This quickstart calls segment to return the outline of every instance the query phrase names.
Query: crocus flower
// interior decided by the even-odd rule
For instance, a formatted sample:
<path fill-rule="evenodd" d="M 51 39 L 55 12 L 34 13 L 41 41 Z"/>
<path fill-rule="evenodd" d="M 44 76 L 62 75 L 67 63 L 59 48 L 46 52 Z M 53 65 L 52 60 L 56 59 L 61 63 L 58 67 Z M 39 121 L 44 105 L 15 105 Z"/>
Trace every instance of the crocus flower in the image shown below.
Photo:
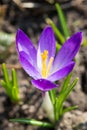
<path fill-rule="evenodd" d="M 54 88 L 58 86 L 54 83 L 53 82 L 61 79 L 68 75 L 72 70 L 75 64 L 75 63 L 73 60 L 73 59 L 78 51 L 79 50 L 82 39 L 82 33 L 80 32 L 78 32 L 69 38 L 63 45 L 59 51 L 57 55 L 55 55 L 56 49 L 56 43 L 53 31 L 51 27 L 49 26 L 47 26 L 43 31 L 41 35 L 39 40 L 37 50 L 34 46 L 34 45 L 24 32 L 22 30 L 18 29 L 16 36 L 16 45 L 19 56 L 20 62 L 22 66 L 29 76 L 33 77 L 32 84 L 37 88 L 45 92 Z"/>

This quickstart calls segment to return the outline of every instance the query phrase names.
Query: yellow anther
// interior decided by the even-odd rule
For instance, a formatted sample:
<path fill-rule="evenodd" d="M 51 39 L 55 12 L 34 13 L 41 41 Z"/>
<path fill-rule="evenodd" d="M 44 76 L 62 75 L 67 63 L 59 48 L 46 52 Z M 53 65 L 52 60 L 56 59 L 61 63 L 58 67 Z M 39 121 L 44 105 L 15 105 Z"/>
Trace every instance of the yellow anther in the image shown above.
<path fill-rule="evenodd" d="M 48 51 L 47 50 L 43 50 L 45 51 L 41 54 L 42 60 L 46 60 L 48 56 Z"/>
<path fill-rule="evenodd" d="M 42 76 L 45 77 L 46 77 L 46 68 L 47 70 L 46 64 L 48 56 L 48 51 L 47 50 L 43 50 L 45 51 L 41 54 L 42 60 Z"/>
<path fill-rule="evenodd" d="M 54 59 L 55 58 L 51 57 L 48 64 L 46 74 L 46 76 L 48 76 L 53 62 Z"/>
<path fill-rule="evenodd" d="M 46 78 L 49 74 L 51 67 L 54 59 L 55 58 L 51 57 L 48 63 L 48 65 L 47 65 L 48 51 L 47 50 L 43 50 L 45 51 L 41 54 L 42 62 L 42 77 L 45 77 Z"/>

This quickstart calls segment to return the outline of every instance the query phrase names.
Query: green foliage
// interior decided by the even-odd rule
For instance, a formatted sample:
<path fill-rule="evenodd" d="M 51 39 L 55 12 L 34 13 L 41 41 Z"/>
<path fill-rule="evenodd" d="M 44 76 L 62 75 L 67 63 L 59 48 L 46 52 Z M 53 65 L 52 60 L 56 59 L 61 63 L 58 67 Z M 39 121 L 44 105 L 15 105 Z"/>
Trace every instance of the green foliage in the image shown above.
<path fill-rule="evenodd" d="M 77 108 L 77 106 L 75 106 L 67 108 L 63 108 L 63 105 L 70 93 L 76 85 L 76 84 L 78 80 L 78 78 L 76 78 L 71 84 L 70 81 L 72 74 L 69 74 L 66 78 L 61 88 L 61 90 L 57 98 L 56 95 L 55 90 L 50 90 L 49 92 L 50 98 L 52 102 L 54 109 L 55 122 L 56 122 L 62 117 L 64 113 L 72 110 Z"/>
<path fill-rule="evenodd" d="M 83 39 L 83 41 L 82 46 L 83 46 L 87 47 L 87 39 Z"/>
<path fill-rule="evenodd" d="M 11 122 L 17 122 L 26 124 L 30 124 L 30 125 L 44 127 L 53 128 L 53 125 L 50 123 L 49 123 L 42 121 L 38 121 L 34 119 L 26 119 L 22 118 L 18 118 L 16 119 L 10 119 Z"/>
<path fill-rule="evenodd" d="M 59 121 L 63 115 L 65 113 L 69 111 L 73 110 L 77 108 L 77 106 L 73 106 L 66 108 L 63 107 L 64 102 L 65 102 L 68 97 L 70 93 L 74 88 L 75 87 L 78 80 L 78 78 L 75 79 L 72 83 L 70 82 L 72 75 L 72 73 L 70 73 L 66 78 L 64 81 L 63 85 L 61 86 L 61 90 L 58 95 L 57 97 L 56 94 L 56 89 L 53 89 L 49 91 L 50 100 L 51 100 L 54 110 L 54 112 L 55 122 L 53 123 L 49 123 L 41 121 L 40 121 L 33 119 L 18 118 L 16 119 L 10 119 L 11 122 L 17 122 L 21 123 L 28 124 L 36 126 L 47 127 L 53 128 L 55 125 L 57 121 Z"/>
<path fill-rule="evenodd" d="M 57 41 L 56 43 L 56 52 L 58 52 L 60 50 L 61 46 Z"/>
<path fill-rule="evenodd" d="M 72 91 L 76 84 L 78 80 L 78 78 L 76 78 L 71 84 L 70 81 L 72 74 L 69 74 L 65 80 L 62 86 L 61 85 L 61 90 L 57 98 L 56 96 L 56 92 L 55 90 L 51 90 L 49 91 L 49 95 L 53 105 L 54 110 L 55 122 L 59 120 L 64 113 L 75 109 L 78 107 L 76 106 L 69 107 L 67 108 L 63 108 L 63 105 L 65 101 L 69 95 L 71 91 Z M 57 42 L 56 50 L 58 51 L 61 47 L 61 43 L 62 45 L 69 36 L 70 36 L 69 31 L 67 25 L 67 24 L 64 13 L 63 12 L 60 5 L 57 3 L 55 5 L 58 15 L 58 19 L 59 18 L 63 34 L 61 32 L 57 27 L 53 21 L 49 19 L 47 19 L 47 23 L 51 25 L 56 35 L 60 42 L 60 43 Z M 87 41 L 86 38 L 83 42 L 84 44 L 82 45 L 86 46 L 87 45 Z"/>
<path fill-rule="evenodd" d="M 52 29 L 53 27 L 54 32 L 57 37 L 59 41 L 59 43 L 57 40 L 56 48 L 57 52 L 61 47 L 61 43 L 62 45 L 69 36 L 70 36 L 67 24 L 65 17 L 65 16 L 62 9 L 61 10 L 61 6 L 57 3 L 55 5 L 58 15 L 58 18 L 60 21 L 61 26 L 63 34 L 61 32 L 52 20 L 49 18 L 46 19 L 47 24 L 51 25 Z"/>
<path fill-rule="evenodd" d="M 61 27 L 63 32 L 66 39 L 70 36 L 69 33 L 69 32 L 65 18 L 65 17 L 60 5 L 57 3 L 55 4 L 58 15 L 58 17 L 60 20 Z"/>
<path fill-rule="evenodd" d="M 49 95 L 53 105 L 55 104 L 56 94 L 56 89 L 53 89 L 49 91 Z"/>
<path fill-rule="evenodd" d="M 51 25 L 55 33 L 55 34 L 58 38 L 61 44 L 63 44 L 65 42 L 65 38 L 64 37 L 60 31 L 51 19 L 46 19 L 46 22 L 50 25 Z"/>
<path fill-rule="evenodd" d="M 6 91 L 7 95 L 10 97 L 11 101 L 15 103 L 19 101 L 19 91 L 18 86 L 16 73 L 15 69 L 12 69 L 12 79 L 11 81 L 8 73 L 8 69 L 7 71 L 6 66 L 3 62 L 2 67 L 2 68 L 4 79 L 2 80 L 0 80 L 0 82 L 2 86 Z"/>

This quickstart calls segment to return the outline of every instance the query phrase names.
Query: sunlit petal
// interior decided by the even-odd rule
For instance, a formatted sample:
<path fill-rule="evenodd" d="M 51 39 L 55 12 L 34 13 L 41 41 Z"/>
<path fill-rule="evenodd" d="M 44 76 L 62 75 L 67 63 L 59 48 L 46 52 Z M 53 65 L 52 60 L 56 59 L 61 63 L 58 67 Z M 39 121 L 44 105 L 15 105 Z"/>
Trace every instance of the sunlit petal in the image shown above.
<path fill-rule="evenodd" d="M 40 90 L 45 92 L 57 87 L 59 86 L 45 79 L 39 79 L 37 80 L 32 80 L 32 84 L 37 88 L 40 89 Z"/>
<path fill-rule="evenodd" d="M 25 52 L 20 52 L 19 54 L 20 62 L 23 68 L 26 72 L 26 73 L 35 79 L 41 78 L 41 76 L 37 69 L 30 63 L 28 56 Z"/>
<path fill-rule="evenodd" d="M 48 51 L 48 56 L 47 61 L 49 61 L 50 57 L 54 57 L 55 56 L 56 44 L 56 43 L 53 31 L 51 27 L 49 26 L 47 26 L 43 31 L 40 37 L 39 42 L 37 54 L 37 65 L 41 72 L 42 61 L 41 57 L 41 53 L 45 52 L 43 51 L 46 50 Z"/>
<path fill-rule="evenodd" d="M 79 32 L 75 34 L 68 39 L 61 48 L 58 53 L 54 61 L 54 63 L 53 68 L 55 72 L 56 69 L 60 69 L 65 66 L 71 61 L 72 61 L 72 60 L 75 56 L 78 51 L 79 50 L 82 39 L 82 32 Z"/>
<path fill-rule="evenodd" d="M 58 70 L 48 77 L 47 79 L 53 82 L 61 79 L 68 75 L 72 70 L 75 64 L 76 63 L 72 61 L 72 62 L 69 63 L 69 64 Z"/>
<path fill-rule="evenodd" d="M 31 59 L 31 63 L 34 64 L 36 64 L 36 58 L 37 52 L 34 46 L 31 41 L 24 32 L 20 29 L 18 29 L 16 36 L 16 45 L 18 53 L 21 51 L 25 51 L 23 52 L 27 53 L 28 57 Z"/>

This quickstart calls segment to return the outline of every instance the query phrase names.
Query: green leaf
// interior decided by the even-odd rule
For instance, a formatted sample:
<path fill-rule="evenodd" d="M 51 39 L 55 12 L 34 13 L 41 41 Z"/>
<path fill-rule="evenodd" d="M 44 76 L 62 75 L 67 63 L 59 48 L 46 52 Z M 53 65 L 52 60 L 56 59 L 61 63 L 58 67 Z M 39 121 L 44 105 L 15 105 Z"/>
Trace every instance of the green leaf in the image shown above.
<path fill-rule="evenodd" d="M 71 107 L 66 108 L 63 110 L 63 114 L 67 112 L 78 108 L 78 106 L 73 106 Z"/>
<path fill-rule="evenodd" d="M 83 39 L 83 41 L 82 46 L 83 46 L 87 47 L 87 39 Z"/>
<path fill-rule="evenodd" d="M 59 30 L 51 19 L 46 19 L 47 23 L 52 26 L 53 29 L 56 35 L 60 41 L 62 45 L 65 41 L 65 38 L 64 37 L 61 33 L 60 30 Z"/>
<path fill-rule="evenodd" d="M 0 82 L 3 88 L 4 87 L 5 89 L 6 85 L 6 84 L 4 80 L 0 80 Z"/>
<path fill-rule="evenodd" d="M 78 78 L 76 78 L 71 84 L 64 88 L 67 88 L 63 90 L 66 90 L 61 92 L 63 93 L 60 92 L 59 96 L 58 97 L 57 99 L 56 97 L 56 110 L 55 108 L 56 112 L 56 121 L 60 119 L 59 118 L 63 115 L 63 104 L 65 100 L 66 100 L 70 93 L 72 91 L 76 84 L 78 80 Z M 68 76 L 69 79 L 68 80 L 71 78 L 69 77 Z"/>
<path fill-rule="evenodd" d="M 66 99 L 75 86 L 77 84 L 78 78 L 76 78 L 67 88 L 63 95 L 64 100 L 66 100 Z"/>
<path fill-rule="evenodd" d="M 56 99 L 56 105 L 55 109 L 56 113 L 55 118 L 56 116 L 56 121 L 58 121 L 62 115 L 63 107 L 63 95 L 61 95 L 57 98 Z"/>
<path fill-rule="evenodd" d="M 12 102 L 16 103 L 19 102 L 20 98 L 19 100 L 19 90 L 17 80 L 16 72 L 13 68 L 12 71 L 12 79 L 8 78 L 10 77 L 8 73 L 8 71 L 6 67 L 6 64 L 4 63 L 2 64 L 2 68 L 4 79 L 2 80 L 0 80 L 0 82 L 3 88 L 5 88 L 7 94 L 10 98 Z"/>
<path fill-rule="evenodd" d="M 17 122 L 26 124 L 30 124 L 30 125 L 44 127 L 53 128 L 53 124 L 45 122 L 34 120 L 36 119 L 26 119 L 22 118 L 18 118 L 16 119 L 10 119 L 11 122 Z"/>
<path fill-rule="evenodd" d="M 56 89 L 53 89 L 49 91 L 49 95 L 53 105 L 54 105 L 56 96 Z"/>
<path fill-rule="evenodd" d="M 61 88 L 61 92 L 60 92 L 61 94 L 64 90 L 65 92 L 70 83 L 71 75 L 72 77 L 72 71 L 65 79 L 63 84 Z"/>
<path fill-rule="evenodd" d="M 14 102 L 18 102 L 20 100 L 19 97 L 19 93 L 18 89 L 14 86 L 13 85 L 11 92 L 12 101 Z"/>
<path fill-rule="evenodd" d="M 15 69 L 12 69 L 12 82 L 13 86 L 17 87 L 18 86 L 17 82 L 17 78 Z"/>
<path fill-rule="evenodd" d="M 7 71 L 5 63 L 3 63 L 2 66 L 2 70 L 4 75 L 4 79 L 7 85 L 9 85 L 9 78 L 8 71 Z"/>
<path fill-rule="evenodd" d="M 13 101 L 15 101 L 19 100 L 19 91 L 18 86 L 16 73 L 15 69 L 12 69 L 12 88 L 11 92 L 12 90 L 11 94 L 12 92 Z"/>
<path fill-rule="evenodd" d="M 69 31 L 67 25 L 65 18 L 65 17 L 62 10 L 60 5 L 57 3 L 55 5 L 57 10 L 58 16 L 59 17 L 61 26 L 64 34 L 66 38 L 67 39 L 70 35 L 69 36 Z"/>
<path fill-rule="evenodd" d="M 56 52 L 58 52 L 60 50 L 61 46 L 58 42 L 57 40 L 56 45 Z"/>

